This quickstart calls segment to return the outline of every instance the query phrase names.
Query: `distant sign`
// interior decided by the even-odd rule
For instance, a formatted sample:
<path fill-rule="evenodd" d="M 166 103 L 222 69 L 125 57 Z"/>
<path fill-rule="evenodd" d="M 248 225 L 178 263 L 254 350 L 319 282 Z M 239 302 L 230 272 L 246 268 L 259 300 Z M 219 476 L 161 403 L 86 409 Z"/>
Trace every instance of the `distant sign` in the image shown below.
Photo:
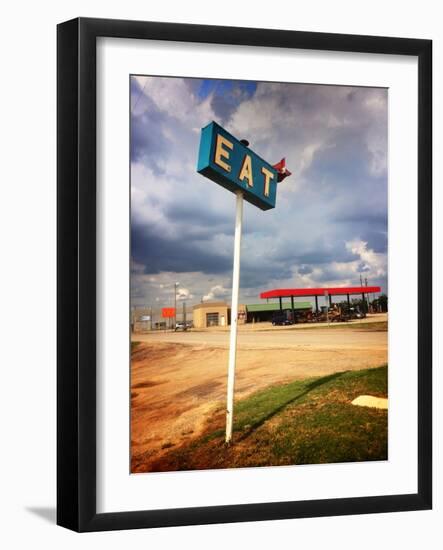
<path fill-rule="evenodd" d="M 171 318 L 175 317 L 175 308 L 162 308 L 162 318 Z"/>
<path fill-rule="evenodd" d="M 149 321 L 151 320 L 151 316 L 149 315 L 143 315 L 140 317 L 140 321 Z"/>
<path fill-rule="evenodd" d="M 242 190 L 245 200 L 264 210 L 275 208 L 278 173 L 275 168 L 230 134 L 216 122 L 212 122 L 202 129 L 199 152 L 197 171 L 220 185 L 233 192 Z"/>

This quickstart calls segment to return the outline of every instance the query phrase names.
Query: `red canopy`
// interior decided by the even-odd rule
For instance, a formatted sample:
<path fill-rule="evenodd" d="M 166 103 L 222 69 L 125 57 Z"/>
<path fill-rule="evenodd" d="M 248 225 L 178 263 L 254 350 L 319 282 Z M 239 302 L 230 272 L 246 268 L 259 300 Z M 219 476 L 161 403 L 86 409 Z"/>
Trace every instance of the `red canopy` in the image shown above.
<path fill-rule="evenodd" d="M 357 294 L 378 293 L 381 291 L 381 287 L 377 286 L 360 286 L 358 287 L 334 287 L 314 288 L 310 288 L 276 289 L 263 292 L 260 294 L 260 298 L 264 299 L 269 298 L 277 298 L 303 296 L 324 296 L 326 291 L 330 295 L 345 295 L 349 294 L 352 295 Z"/>

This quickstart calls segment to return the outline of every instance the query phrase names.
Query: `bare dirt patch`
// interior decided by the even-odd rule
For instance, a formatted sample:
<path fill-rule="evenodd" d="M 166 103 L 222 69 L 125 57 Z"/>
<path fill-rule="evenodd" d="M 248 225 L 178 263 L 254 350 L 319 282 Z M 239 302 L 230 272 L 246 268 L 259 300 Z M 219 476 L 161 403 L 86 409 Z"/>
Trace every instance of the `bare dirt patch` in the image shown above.
<path fill-rule="evenodd" d="M 229 335 L 225 332 L 191 333 L 168 333 L 144 335 L 132 354 L 131 383 L 131 463 L 133 472 L 146 472 L 173 446 L 177 448 L 200 436 L 207 428 L 209 421 L 224 416 Z M 375 330 L 365 332 L 359 327 L 355 329 L 335 327 L 332 331 L 325 327 L 314 330 L 280 331 L 250 331 L 240 332 L 237 359 L 236 384 L 235 397 L 240 399 L 269 386 L 314 376 L 322 376 L 347 370 L 357 370 L 376 367 L 387 362 L 387 332 Z"/>
<path fill-rule="evenodd" d="M 149 381 L 149 380 L 145 382 L 141 382 L 132 386 L 135 389 L 143 388 L 147 388 L 152 387 L 166 382 L 168 381 Z"/>

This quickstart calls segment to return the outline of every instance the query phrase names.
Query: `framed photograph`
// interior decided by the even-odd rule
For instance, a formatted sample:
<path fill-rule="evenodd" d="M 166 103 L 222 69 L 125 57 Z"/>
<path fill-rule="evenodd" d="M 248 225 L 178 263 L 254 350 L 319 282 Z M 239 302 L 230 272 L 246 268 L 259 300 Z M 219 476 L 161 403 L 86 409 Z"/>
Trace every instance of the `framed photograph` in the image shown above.
<path fill-rule="evenodd" d="M 428 40 L 81 18 L 58 25 L 58 473 L 57 523 L 76 532 L 430 509 L 432 505 L 432 392 L 431 357 L 432 42 Z"/>

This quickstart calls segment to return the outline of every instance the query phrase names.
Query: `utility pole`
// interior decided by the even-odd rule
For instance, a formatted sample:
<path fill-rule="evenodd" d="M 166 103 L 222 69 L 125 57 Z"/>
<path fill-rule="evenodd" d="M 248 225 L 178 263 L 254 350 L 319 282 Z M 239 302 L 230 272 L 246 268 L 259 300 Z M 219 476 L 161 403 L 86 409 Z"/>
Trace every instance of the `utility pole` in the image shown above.
<path fill-rule="evenodd" d="M 363 314 L 366 315 L 366 310 L 365 312 L 367 305 L 365 304 L 367 304 L 364 291 L 363 293 L 362 291 L 362 306 Z M 359 276 L 360 278 L 360 287 L 363 288 L 363 282 L 361 272 Z"/>
<path fill-rule="evenodd" d="M 174 315 L 173 320 L 174 318 L 174 323 L 173 328 L 175 332 L 176 329 L 176 310 L 177 292 L 177 288 L 179 284 L 180 283 L 176 282 L 174 284 Z"/>
<path fill-rule="evenodd" d="M 368 307 L 368 312 L 369 310 L 370 302 L 370 298 L 369 293 L 367 293 Z M 368 284 L 368 280 L 365 276 L 365 285 L 367 288 Z"/>

